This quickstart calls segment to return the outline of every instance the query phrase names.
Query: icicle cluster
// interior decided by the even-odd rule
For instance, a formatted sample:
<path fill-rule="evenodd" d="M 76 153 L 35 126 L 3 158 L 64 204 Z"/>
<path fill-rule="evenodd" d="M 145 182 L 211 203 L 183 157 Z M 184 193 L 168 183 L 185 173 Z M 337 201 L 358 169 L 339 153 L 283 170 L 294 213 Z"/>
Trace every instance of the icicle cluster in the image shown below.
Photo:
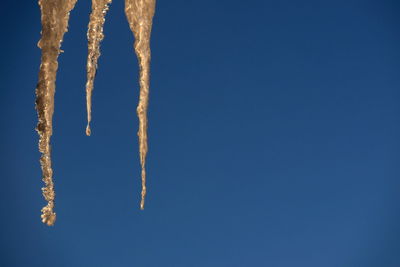
<path fill-rule="evenodd" d="M 42 52 L 39 79 L 36 90 L 36 107 L 39 121 L 36 129 L 39 135 L 39 150 L 42 154 L 40 161 L 45 185 L 42 189 L 47 205 L 42 208 L 42 221 L 48 225 L 53 225 L 56 219 L 56 214 L 54 210 L 54 204 L 55 196 L 53 178 L 53 172 L 51 164 L 51 153 L 50 140 L 52 133 L 52 118 L 54 110 L 55 83 L 61 44 L 64 35 L 67 30 L 70 12 L 74 7 L 77 0 L 39 0 L 41 11 L 41 19 L 42 25 L 41 38 L 38 45 Z M 147 113 L 149 94 L 150 50 L 150 37 L 153 17 L 155 9 L 155 0 L 125 0 L 125 12 L 131 29 L 135 37 L 134 49 L 138 58 L 140 70 L 139 78 L 140 94 L 137 112 L 139 119 L 139 129 L 138 133 L 139 139 L 140 160 L 142 169 L 141 176 L 142 180 L 141 209 L 143 209 L 146 192 L 146 177 L 145 166 L 147 151 Z M 86 92 L 87 96 L 87 122 L 86 135 L 91 135 L 90 125 L 91 117 L 91 100 L 98 59 L 100 55 L 100 43 L 103 38 L 103 27 L 108 7 L 112 0 L 92 0 L 92 10 L 88 30 L 88 48 Z"/>

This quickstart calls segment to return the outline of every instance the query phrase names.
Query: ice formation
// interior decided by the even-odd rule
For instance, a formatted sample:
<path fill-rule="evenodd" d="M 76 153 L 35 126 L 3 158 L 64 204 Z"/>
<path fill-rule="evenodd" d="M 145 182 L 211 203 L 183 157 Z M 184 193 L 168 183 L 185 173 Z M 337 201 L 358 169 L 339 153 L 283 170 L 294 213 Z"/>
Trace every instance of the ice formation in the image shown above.
<path fill-rule="evenodd" d="M 138 58 L 140 73 L 139 75 L 140 91 L 139 103 L 137 107 L 137 114 L 139 118 L 139 129 L 138 133 L 139 141 L 140 159 L 142 170 L 141 174 L 142 182 L 141 204 L 140 205 L 141 209 L 144 209 L 144 204 L 146 193 L 146 173 L 145 169 L 146 157 L 148 149 L 147 140 L 147 113 L 149 98 L 149 87 L 150 65 L 150 37 L 152 25 L 152 20 L 155 9 L 155 0 L 125 0 L 125 12 L 128 19 L 129 25 L 135 37 L 134 49 Z"/>
<path fill-rule="evenodd" d="M 54 110 L 55 83 L 58 66 L 58 57 L 61 51 L 60 47 L 65 33 L 67 31 L 70 11 L 74 8 L 77 0 L 38 0 L 41 11 L 41 19 L 42 25 L 41 38 L 38 45 L 42 52 L 38 83 L 36 89 L 36 107 L 39 122 L 36 129 L 39 135 L 39 150 L 42 154 L 40 160 L 43 179 L 45 185 L 42 189 L 47 205 L 42 208 L 42 222 L 50 226 L 55 223 L 56 217 L 54 210 L 55 190 L 54 192 L 53 172 L 51 164 L 51 153 L 50 140 L 52 133 L 52 118 Z M 139 76 L 140 94 L 137 112 L 139 119 L 139 146 L 141 169 L 142 189 L 140 206 L 143 210 L 146 192 L 146 175 L 145 166 L 147 151 L 147 114 L 149 94 L 150 54 L 150 37 L 153 17 L 155 9 L 155 0 L 125 0 L 125 12 L 131 29 L 135 38 L 134 49 L 138 58 L 140 72 Z M 105 19 L 105 15 L 112 0 L 92 0 L 92 11 L 88 28 L 88 50 L 86 91 L 87 95 L 87 116 L 88 122 L 85 134 L 90 135 L 91 107 L 91 98 L 98 59 L 100 55 L 100 43 L 103 38 L 103 27 Z"/>
<path fill-rule="evenodd" d="M 105 20 L 105 16 L 108 10 L 110 4 L 113 0 L 92 0 L 92 11 L 90 17 L 90 22 L 89 22 L 87 35 L 88 41 L 87 75 L 86 91 L 87 113 L 87 124 L 86 133 L 89 137 L 91 133 L 90 125 L 91 117 L 91 105 L 92 94 L 94 83 L 94 79 L 96 74 L 97 66 L 98 59 L 100 55 L 100 42 L 104 39 L 103 28 Z"/>
<path fill-rule="evenodd" d="M 56 219 L 56 214 L 54 211 L 54 202 L 55 196 L 53 178 L 53 172 L 51 164 L 51 153 L 50 140 L 52 133 L 52 118 L 54 110 L 54 100 L 56 76 L 58 65 L 58 56 L 61 52 L 60 48 L 64 34 L 67 30 L 70 10 L 72 10 L 77 0 L 40 0 L 39 3 L 41 10 L 41 19 L 42 25 L 41 38 L 38 44 L 42 51 L 39 75 L 39 79 L 36 90 L 36 107 L 39 121 L 36 129 L 39 135 L 39 150 L 42 154 L 40 160 L 43 178 L 45 185 L 42 189 L 43 195 L 47 202 L 46 206 L 42 208 L 42 221 L 48 225 L 53 225 Z"/>

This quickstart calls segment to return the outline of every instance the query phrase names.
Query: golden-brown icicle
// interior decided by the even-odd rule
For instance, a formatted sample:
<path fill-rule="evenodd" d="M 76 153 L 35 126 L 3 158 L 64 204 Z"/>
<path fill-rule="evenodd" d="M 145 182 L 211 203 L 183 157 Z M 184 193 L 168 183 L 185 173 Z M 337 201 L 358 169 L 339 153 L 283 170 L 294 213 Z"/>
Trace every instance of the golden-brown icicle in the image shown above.
<path fill-rule="evenodd" d="M 90 17 L 90 22 L 89 22 L 87 35 L 88 41 L 87 75 L 86 91 L 87 113 L 87 120 L 86 135 L 90 136 L 91 132 L 90 126 L 91 116 L 91 102 L 94 80 L 96 74 L 97 66 L 98 59 L 100 55 L 100 43 L 104 37 L 103 31 L 103 27 L 105 20 L 105 16 L 108 10 L 110 4 L 113 0 L 92 0 L 92 11 Z"/>
<path fill-rule="evenodd" d="M 150 47 L 150 39 L 152 24 L 152 20 L 155 10 L 155 0 L 125 0 L 125 11 L 130 28 L 134 34 L 135 40 L 134 47 L 138 60 L 140 72 L 139 76 L 140 92 L 139 102 L 137 108 L 137 112 L 139 120 L 139 131 L 138 129 L 139 145 L 140 159 L 142 171 L 141 172 L 142 184 L 141 201 L 140 205 L 141 209 L 144 209 L 144 204 L 146 193 L 146 179 L 145 164 L 148 147 L 147 146 L 147 113 L 149 94 L 150 57 L 151 56 Z"/>
<path fill-rule="evenodd" d="M 36 108 L 38 115 L 38 124 L 36 129 L 39 135 L 39 150 L 42 154 L 40 160 L 43 178 L 45 185 L 42 189 L 43 195 L 47 202 L 46 206 L 42 208 L 42 222 L 48 225 L 53 225 L 56 219 L 56 214 L 54 211 L 54 202 L 55 196 L 53 178 L 53 171 L 51 165 L 51 153 L 50 140 L 52 133 L 52 118 L 54 110 L 54 99 L 56 74 L 58 66 L 58 56 L 61 50 L 60 49 L 64 34 L 67 30 L 69 15 L 77 0 L 39 0 L 39 4 L 41 9 L 41 21 L 42 25 L 41 38 L 37 46 L 42 50 L 40 70 L 39 71 L 39 79 L 36 90 Z"/>

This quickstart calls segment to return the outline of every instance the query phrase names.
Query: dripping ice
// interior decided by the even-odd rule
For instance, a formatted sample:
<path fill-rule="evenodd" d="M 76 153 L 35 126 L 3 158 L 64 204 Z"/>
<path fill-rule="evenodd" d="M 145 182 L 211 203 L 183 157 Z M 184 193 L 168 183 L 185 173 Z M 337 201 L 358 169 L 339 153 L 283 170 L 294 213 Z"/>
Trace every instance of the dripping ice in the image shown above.
<path fill-rule="evenodd" d="M 42 52 L 38 83 L 36 89 L 36 108 L 38 115 L 38 124 L 36 129 L 39 135 L 39 150 L 41 154 L 40 160 L 43 179 L 45 185 L 42 189 L 47 205 L 42 208 L 42 222 L 50 226 L 55 223 L 56 217 L 54 210 L 55 193 L 54 188 L 50 141 L 52 134 L 52 120 L 54 109 L 54 100 L 56 76 L 58 67 L 58 57 L 61 52 L 60 48 L 64 35 L 67 31 L 70 11 L 74 8 L 77 0 L 38 0 L 41 11 L 41 19 L 42 25 L 41 38 L 38 45 Z M 138 132 L 142 187 L 140 206 L 143 210 L 146 193 L 146 173 L 145 169 L 147 150 L 147 113 L 149 97 L 150 57 L 150 37 L 153 17 L 155 9 L 155 0 L 125 0 L 125 12 L 131 30 L 135 38 L 134 49 L 138 59 L 139 67 L 139 81 L 140 93 L 137 113 L 139 120 L 139 128 Z M 103 28 L 106 14 L 111 0 L 92 0 L 92 10 L 88 27 L 88 47 L 86 92 L 87 108 L 87 123 L 86 134 L 90 136 L 91 108 L 91 100 L 98 59 L 100 55 L 100 43 L 104 37 Z"/>
<path fill-rule="evenodd" d="M 97 66 L 98 59 L 100 55 L 100 42 L 104 39 L 103 28 L 105 20 L 105 16 L 108 10 L 108 7 L 112 0 L 92 0 L 92 11 L 90 17 L 90 22 L 89 22 L 87 35 L 88 41 L 87 75 L 86 92 L 87 114 L 87 120 L 86 135 L 90 136 L 91 132 L 90 125 L 91 119 L 92 93 L 94 85 L 94 79 L 96 74 Z"/>

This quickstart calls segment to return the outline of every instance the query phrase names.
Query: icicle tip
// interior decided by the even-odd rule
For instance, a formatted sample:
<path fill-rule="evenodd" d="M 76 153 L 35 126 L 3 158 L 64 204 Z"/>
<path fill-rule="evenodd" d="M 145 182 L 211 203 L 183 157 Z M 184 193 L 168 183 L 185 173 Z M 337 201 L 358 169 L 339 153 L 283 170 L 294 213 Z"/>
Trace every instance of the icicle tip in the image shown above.
<path fill-rule="evenodd" d="M 90 125 L 87 125 L 86 130 L 86 135 L 89 136 L 91 135 L 91 130 Z"/>

